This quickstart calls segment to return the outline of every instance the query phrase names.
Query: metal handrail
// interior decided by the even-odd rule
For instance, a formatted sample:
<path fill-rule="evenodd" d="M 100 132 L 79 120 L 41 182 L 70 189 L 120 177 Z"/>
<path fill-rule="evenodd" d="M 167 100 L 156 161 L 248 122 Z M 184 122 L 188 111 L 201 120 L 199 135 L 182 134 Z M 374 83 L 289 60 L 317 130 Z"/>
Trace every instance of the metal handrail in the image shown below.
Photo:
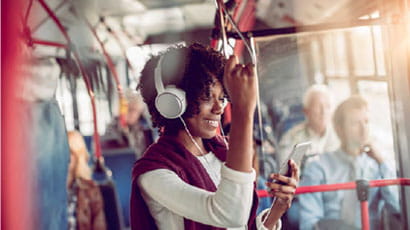
<path fill-rule="evenodd" d="M 355 182 L 350 182 L 333 184 L 329 184 L 306 186 L 302 186 L 297 188 L 295 193 L 296 195 L 300 194 L 321 192 L 325 192 L 341 190 L 347 190 L 356 189 L 358 192 L 358 194 L 363 194 L 363 190 L 366 193 L 369 187 L 382 187 L 395 185 L 406 186 L 410 186 L 410 178 L 398 178 L 396 179 L 391 179 L 369 180 L 359 180 Z M 363 230 L 370 230 L 369 219 L 367 195 L 363 198 L 364 197 L 357 197 L 360 202 L 361 212 L 361 221 Z M 258 190 L 257 193 L 258 197 L 262 198 L 265 197 L 270 197 L 269 191 L 265 190 Z"/>
<path fill-rule="evenodd" d="M 95 154 L 97 158 L 101 158 L 102 156 L 101 148 L 98 131 L 97 118 L 96 108 L 95 97 L 90 84 L 88 75 L 80 59 L 78 52 L 74 48 L 70 50 L 72 50 L 77 64 L 79 67 L 80 71 L 85 83 L 91 102 L 93 118 L 94 130 L 94 134 L 93 134 L 95 149 Z M 68 43 L 69 47 L 73 44 L 67 32 L 61 22 L 56 15 L 50 8 L 44 0 L 37 0 L 40 4 L 55 23 L 60 31 L 63 35 Z"/>

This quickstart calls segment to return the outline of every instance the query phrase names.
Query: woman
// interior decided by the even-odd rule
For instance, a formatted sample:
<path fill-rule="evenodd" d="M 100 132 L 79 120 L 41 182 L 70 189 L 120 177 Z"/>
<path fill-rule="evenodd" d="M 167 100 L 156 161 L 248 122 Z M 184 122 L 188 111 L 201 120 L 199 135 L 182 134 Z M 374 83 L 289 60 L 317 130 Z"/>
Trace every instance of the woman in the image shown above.
<path fill-rule="evenodd" d="M 251 64 L 241 66 L 233 55 L 226 62 L 221 54 L 199 44 L 194 44 L 188 47 L 171 48 L 159 58 L 154 58 L 149 61 L 143 71 L 139 86 L 142 95 L 149 108 L 153 124 L 161 130 L 161 136 L 157 142 L 149 147 L 142 158 L 136 162 L 133 171 L 131 202 L 131 215 L 132 229 L 165 229 L 169 230 L 192 229 L 275 229 L 280 228 L 279 218 L 290 206 L 298 179 L 298 170 L 295 164 L 291 161 L 292 178 L 275 175 L 272 178 L 285 182 L 283 186 L 273 183 L 268 183 L 272 194 L 278 198 L 270 211 L 266 210 L 256 217 L 257 199 L 254 189 L 255 172 L 252 168 L 253 143 L 252 134 L 253 116 L 256 103 L 256 82 L 254 68 Z M 164 117 L 173 107 L 161 102 L 160 96 L 167 92 L 169 87 L 180 89 L 185 96 L 174 101 L 187 101 L 186 112 L 181 102 L 182 112 L 173 119 Z M 232 105 L 232 116 L 229 147 L 217 131 L 228 94 Z M 166 100 L 170 103 L 174 100 Z M 165 106 L 167 111 L 163 112 Z"/>
<path fill-rule="evenodd" d="M 82 135 L 77 131 L 70 131 L 67 133 L 68 137 L 68 142 L 70 150 L 70 161 L 67 181 L 67 185 L 69 192 L 69 230 L 106 230 L 106 223 L 101 192 L 98 186 L 91 178 L 91 170 L 88 164 L 88 159 L 89 155 Z"/>

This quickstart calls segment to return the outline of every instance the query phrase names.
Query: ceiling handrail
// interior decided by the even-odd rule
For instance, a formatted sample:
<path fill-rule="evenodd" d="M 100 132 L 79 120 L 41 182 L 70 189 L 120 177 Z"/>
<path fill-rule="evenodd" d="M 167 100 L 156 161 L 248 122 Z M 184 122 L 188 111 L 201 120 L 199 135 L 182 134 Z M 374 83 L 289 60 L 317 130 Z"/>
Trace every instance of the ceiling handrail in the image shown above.
<path fill-rule="evenodd" d="M 47 13 L 52 19 L 56 24 L 58 28 L 61 32 L 67 41 L 73 52 L 76 62 L 79 67 L 82 76 L 86 86 L 88 94 L 89 94 L 91 102 L 93 118 L 94 130 L 93 138 L 94 138 L 95 155 L 97 159 L 102 158 L 102 155 L 99 135 L 98 132 L 97 115 L 96 111 L 95 96 L 90 85 L 89 78 L 81 61 L 79 55 L 74 46 L 67 32 L 62 24 L 58 18 L 50 8 L 45 2 L 44 0 L 38 0 L 41 5 Z"/>
<path fill-rule="evenodd" d="M 100 17 L 100 21 L 105 27 L 107 31 L 108 32 L 112 35 L 117 42 L 126 61 L 128 66 L 130 67 L 132 72 L 133 72 L 135 76 L 137 76 L 137 72 L 131 63 L 127 55 L 126 54 L 126 50 L 124 45 L 121 41 L 117 34 L 105 21 L 103 17 Z"/>

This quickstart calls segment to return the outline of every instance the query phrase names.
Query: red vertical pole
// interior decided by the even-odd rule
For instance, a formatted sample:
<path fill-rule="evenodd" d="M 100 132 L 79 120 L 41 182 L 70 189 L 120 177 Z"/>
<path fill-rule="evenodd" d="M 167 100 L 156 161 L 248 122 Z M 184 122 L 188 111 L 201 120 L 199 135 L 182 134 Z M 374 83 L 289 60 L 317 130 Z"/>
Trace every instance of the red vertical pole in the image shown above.
<path fill-rule="evenodd" d="M 369 219 L 368 202 L 369 201 L 363 201 L 360 203 L 361 211 L 361 218 L 362 230 L 370 230 Z"/>
<path fill-rule="evenodd" d="M 247 0 L 249 1 L 237 1 L 238 6 L 236 7 L 233 18 L 236 20 L 236 18 L 241 17 L 236 22 L 240 31 L 246 31 L 252 29 L 255 23 L 256 17 L 255 18 L 256 6 L 256 1 L 252 0 Z M 243 51 L 244 47 L 244 44 L 242 40 L 237 40 L 235 45 L 234 52 L 237 55 L 241 55 Z M 241 4 L 246 4 L 244 7 L 242 12 L 239 12 L 240 7 L 241 9 Z M 238 13 L 240 13 L 239 17 Z"/>
<path fill-rule="evenodd" d="M 34 211 L 36 194 L 32 194 L 33 188 L 33 174 L 36 170 L 32 167 L 33 161 L 32 157 L 28 153 L 27 144 L 23 138 L 22 133 L 28 130 L 23 130 L 21 123 L 23 118 L 19 109 L 23 102 L 16 97 L 21 93 L 22 69 L 26 48 L 21 35 L 23 30 L 21 22 L 21 17 L 28 4 L 22 4 L 22 0 L 6 0 L 1 3 L 2 34 L 1 47 L 1 123 L 1 195 L 1 229 L 26 230 L 31 230 L 35 228 L 36 213 Z"/>
<path fill-rule="evenodd" d="M 362 229 L 364 230 L 368 230 L 370 229 L 369 224 L 368 202 L 369 190 L 369 181 L 364 179 L 360 179 L 356 180 L 356 187 L 357 197 L 360 202 L 361 212 L 361 219 Z"/>

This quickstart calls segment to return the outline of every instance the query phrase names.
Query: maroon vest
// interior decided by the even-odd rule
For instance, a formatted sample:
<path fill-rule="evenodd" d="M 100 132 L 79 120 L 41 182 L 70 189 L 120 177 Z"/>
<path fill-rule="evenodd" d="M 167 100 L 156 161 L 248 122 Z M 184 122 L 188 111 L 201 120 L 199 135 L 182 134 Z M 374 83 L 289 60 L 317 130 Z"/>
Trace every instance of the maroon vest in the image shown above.
<path fill-rule="evenodd" d="M 162 136 L 157 142 L 149 147 L 142 158 L 135 163 L 132 174 L 132 186 L 130 210 L 131 230 L 157 230 L 155 222 L 142 196 L 136 179 L 142 174 L 146 172 L 158 169 L 167 169 L 173 171 L 185 182 L 194 186 L 213 192 L 217 189 L 207 172 L 198 159 L 182 145 L 177 141 L 175 137 L 167 136 Z M 223 142 L 222 137 L 218 136 L 208 140 L 204 140 L 205 146 L 207 150 L 211 151 L 222 161 L 226 161 L 226 148 Z M 213 227 L 184 218 L 184 230 L 218 230 L 223 228 Z M 255 219 L 258 199 L 255 191 L 254 193 L 253 204 L 248 223 L 249 229 L 256 229 Z"/>

